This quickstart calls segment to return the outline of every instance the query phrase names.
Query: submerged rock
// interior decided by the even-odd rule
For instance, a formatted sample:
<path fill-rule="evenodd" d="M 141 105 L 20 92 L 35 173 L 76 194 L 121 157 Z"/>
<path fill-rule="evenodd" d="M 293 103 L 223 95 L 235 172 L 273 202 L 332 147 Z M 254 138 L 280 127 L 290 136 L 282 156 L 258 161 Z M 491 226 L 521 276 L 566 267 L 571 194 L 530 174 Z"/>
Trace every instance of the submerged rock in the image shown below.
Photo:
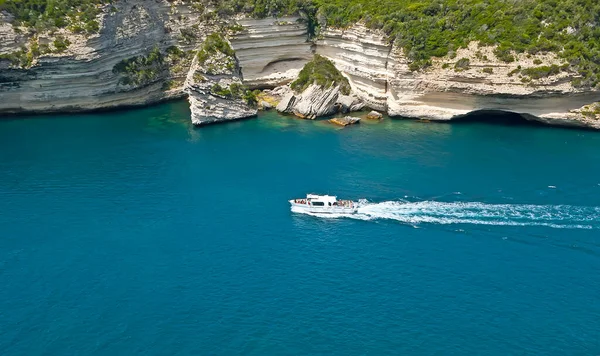
<path fill-rule="evenodd" d="M 335 118 L 328 120 L 330 122 L 334 124 L 342 126 L 346 126 L 356 124 L 360 122 L 360 118 L 356 117 L 345 116 L 347 117 L 339 118 Z"/>

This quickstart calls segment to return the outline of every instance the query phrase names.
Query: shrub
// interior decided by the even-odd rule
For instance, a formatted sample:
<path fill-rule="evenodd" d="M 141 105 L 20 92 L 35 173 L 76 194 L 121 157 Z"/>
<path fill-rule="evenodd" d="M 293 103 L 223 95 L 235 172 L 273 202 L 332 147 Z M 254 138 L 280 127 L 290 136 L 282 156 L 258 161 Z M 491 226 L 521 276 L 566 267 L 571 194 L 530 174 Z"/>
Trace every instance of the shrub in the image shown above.
<path fill-rule="evenodd" d="M 230 89 L 229 88 L 225 88 L 220 85 L 216 82 L 211 88 L 211 94 L 222 97 L 227 98 L 233 97 Z"/>
<path fill-rule="evenodd" d="M 64 52 L 68 47 L 71 44 L 69 40 L 61 36 L 60 36 L 56 38 L 53 43 L 55 48 L 57 52 Z"/>
<path fill-rule="evenodd" d="M 494 50 L 494 53 L 498 58 L 500 60 L 507 63 L 511 63 L 515 61 L 515 57 L 514 56 L 509 49 L 499 47 Z"/>
<path fill-rule="evenodd" d="M 454 68 L 458 70 L 462 70 L 469 69 L 470 65 L 470 60 L 467 58 L 461 58 L 455 63 Z"/>
<path fill-rule="evenodd" d="M 258 102 L 258 96 L 261 92 L 259 90 L 249 91 L 251 90 L 246 90 L 243 95 L 242 98 L 249 106 L 256 106 Z"/>
<path fill-rule="evenodd" d="M 186 56 L 186 53 L 178 47 L 176 46 L 170 46 L 164 51 L 168 54 L 167 55 L 177 58 L 181 58 Z"/>
<path fill-rule="evenodd" d="M 517 69 L 514 69 L 508 73 L 509 78 L 510 77 L 520 72 L 520 68 L 515 68 Z"/>
<path fill-rule="evenodd" d="M 108 4 L 112 0 L 7 0 L 0 0 L 0 11 L 6 11 L 10 13 L 25 26 L 43 31 L 49 29 L 53 26 L 60 28 L 69 26 L 78 31 L 84 31 L 89 33 L 93 33 L 99 31 L 99 25 L 95 19 L 100 12 L 99 5 Z"/>
<path fill-rule="evenodd" d="M 484 73 L 491 74 L 493 73 L 493 69 L 488 67 L 487 67 L 482 70 Z"/>
<path fill-rule="evenodd" d="M 121 75 L 120 83 L 126 85 L 143 85 L 155 81 L 161 73 L 165 71 L 167 67 L 164 61 L 164 56 L 158 47 L 154 47 L 150 52 L 143 56 L 137 56 L 125 59 L 115 64 L 112 71 Z"/>
<path fill-rule="evenodd" d="M 292 89 L 299 92 L 303 91 L 311 85 L 316 84 L 322 87 L 328 88 L 334 85 L 339 85 L 343 94 L 348 95 L 350 92 L 350 86 L 348 81 L 338 70 L 331 61 L 317 54 L 313 57 L 313 60 L 306 64 L 299 74 L 297 79 L 291 85 Z"/>
<path fill-rule="evenodd" d="M 544 66 L 528 68 L 523 69 L 522 72 L 524 75 L 528 76 L 533 79 L 539 79 L 555 75 L 560 73 L 561 69 L 558 65 L 552 65 L 550 66 Z"/>
<path fill-rule="evenodd" d="M 221 35 L 217 33 L 213 33 L 207 37 L 197 55 L 199 60 L 200 64 L 204 64 L 207 59 L 211 56 L 219 52 L 229 57 L 233 57 L 235 53 L 229 44 Z"/>

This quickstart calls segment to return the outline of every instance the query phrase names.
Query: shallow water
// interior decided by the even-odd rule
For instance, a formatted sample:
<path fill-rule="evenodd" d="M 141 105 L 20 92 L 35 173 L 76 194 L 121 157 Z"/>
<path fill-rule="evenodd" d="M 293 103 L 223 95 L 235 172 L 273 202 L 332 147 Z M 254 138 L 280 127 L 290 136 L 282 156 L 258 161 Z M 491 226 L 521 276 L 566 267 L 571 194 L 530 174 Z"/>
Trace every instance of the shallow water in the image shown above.
<path fill-rule="evenodd" d="M 199 354 L 203 355 L 264 354 L 555 355 L 595 355 L 600 353 L 600 133 L 531 126 L 506 126 L 476 123 L 444 124 L 386 120 L 340 129 L 325 122 L 304 121 L 267 113 L 257 119 L 194 129 L 184 103 L 171 103 L 144 109 L 100 114 L 23 118 L 0 121 L 0 286 L 0 349 L 5 355 L 124 354 Z M 309 192 L 328 193 L 355 200 L 365 199 L 358 216 L 325 218 L 291 213 L 287 201 Z"/>

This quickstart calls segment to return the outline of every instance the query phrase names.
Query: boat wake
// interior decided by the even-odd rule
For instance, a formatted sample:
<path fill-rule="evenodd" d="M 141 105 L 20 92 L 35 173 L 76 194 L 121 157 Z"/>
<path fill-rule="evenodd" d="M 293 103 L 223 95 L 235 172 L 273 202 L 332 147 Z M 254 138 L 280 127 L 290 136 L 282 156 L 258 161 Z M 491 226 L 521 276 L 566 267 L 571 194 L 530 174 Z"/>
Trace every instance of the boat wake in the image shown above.
<path fill-rule="evenodd" d="M 427 224 L 466 224 L 489 225 L 524 226 L 544 226 L 554 228 L 577 229 L 600 229 L 600 207 L 591 207 L 560 205 L 490 204 L 475 202 L 446 202 L 424 201 L 415 202 L 389 201 L 377 203 L 371 203 L 365 200 L 360 200 L 357 214 L 329 214 L 307 213 L 306 214 L 323 218 L 349 218 L 363 220 L 373 220 L 384 219 L 393 220 L 412 225 Z"/>

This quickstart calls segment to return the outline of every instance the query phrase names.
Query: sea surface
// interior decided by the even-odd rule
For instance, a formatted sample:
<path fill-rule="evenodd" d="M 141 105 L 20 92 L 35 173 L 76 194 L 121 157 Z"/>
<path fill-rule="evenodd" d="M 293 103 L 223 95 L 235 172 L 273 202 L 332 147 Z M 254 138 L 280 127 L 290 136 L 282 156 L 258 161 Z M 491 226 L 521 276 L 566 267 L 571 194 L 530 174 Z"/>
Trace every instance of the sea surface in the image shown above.
<path fill-rule="evenodd" d="M 600 355 L 600 133 L 535 126 L 480 123 L 441 124 L 387 119 L 341 129 L 322 121 L 305 121 L 266 112 L 256 119 L 200 128 L 192 128 L 185 102 L 177 102 L 141 109 L 95 114 L 42 116 L 0 119 L 0 355 L 569 355 Z M 359 214 L 352 218 L 310 216 L 291 212 L 287 201 L 310 192 L 332 194 L 362 202 Z"/>

